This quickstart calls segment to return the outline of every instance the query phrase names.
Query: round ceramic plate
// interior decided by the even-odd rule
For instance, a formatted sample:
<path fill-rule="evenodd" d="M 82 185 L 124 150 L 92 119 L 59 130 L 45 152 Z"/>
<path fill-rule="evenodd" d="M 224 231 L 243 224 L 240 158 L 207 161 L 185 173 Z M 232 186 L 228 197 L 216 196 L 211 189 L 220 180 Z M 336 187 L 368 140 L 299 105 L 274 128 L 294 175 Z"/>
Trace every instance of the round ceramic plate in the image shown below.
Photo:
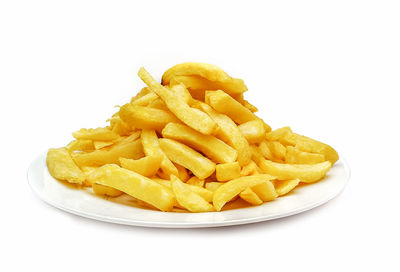
<path fill-rule="evenodd" d="M 212 227 L 235 225 L 265 221 L 297 214 L 306 211 L 323 204 L 335 197 L 340 193 L 350 178 L 350 170 L 343 158 L 335 164 L 322 181 L 316 183 L 298 187 L 286 196 L 280 197 L 274 201 L 265 203 L 259 206 L 228 210 L 220 212 L 190 213 L 164 212 L 140 208 L 129 198 L 120 197 L 111 201 L 96 196 L 89 190 L 82 190 L 55 180 L 48 172 L 45 160 L 47 154 L 43 154 L 33 161 L 28 171 L 28 181 L 35 194 L 49 204 L 62 210 L 81 216 L 102 221 L 130 225 L 150 227 L 183 228 Z"/>

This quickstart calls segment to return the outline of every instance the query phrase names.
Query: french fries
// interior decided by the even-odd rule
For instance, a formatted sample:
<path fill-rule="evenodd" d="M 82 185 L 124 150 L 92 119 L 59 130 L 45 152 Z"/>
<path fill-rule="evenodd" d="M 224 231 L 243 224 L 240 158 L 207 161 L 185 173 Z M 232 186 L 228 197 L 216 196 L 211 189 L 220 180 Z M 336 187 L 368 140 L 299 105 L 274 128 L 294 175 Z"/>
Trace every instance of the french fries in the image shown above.
<path fill-rule="evenodd" d="M 50 173 L 54 178 L 72 183 L 82 184 L 86 180 L 86 176 L 79 167 L 75 164 L 66 148 L 60 148 L 58 149 L 49 149 L 46 160 L 48 169 Z"/>
<path fill-rule="evenodd" d="M 170 123 L 162 130 L 162 134 L 164 138 L 168 138 L 176 140 L 203 153 L 209 158 L 214 161 L 218 163 L 228 163 L 236 161 L 237 157 L 237 151 L 214 136 L 201 134 L 201 133 L 190 128 L 184 125 L 175 123 Z"/>
<path fill-rule="evenodd" d="M 137 74 L 146 85 L 108 120 L 109 126 L 90 129 L 83 129 L 73 132 L 74 139 L 65 147 L 48 150 L 46 161 L 49 172 L 56 179 L 75 184 L 77 188 L 85 188 L 106 199 L 126 194 L 132 196 L 140 207 L 168 212 L 214 212 L 232 208 L 246 202 L 250 205 L 261 205 L 291 192 L 301 183 L 312 183 L 321 180 L 339 158 L 337 153 L 331 146 L 293 132 L 289 126 L 273 130 L 255 113 L 259 110 L 246 100 L 243 94 L 248 89 L 242 80 L 231 77 L 217 66 L 203 63 L 183 63 L 175 66 L 164 72 L 161 85 L 142 67 Z"/>
<path fill-rule="evenodd" d="M 194 175 L 201 179 L 204 179 L 210 176 L 215 170 L 215 163 L 205 157 L 196 151 L 185 145 L 173 140 L 169 139 L 160 139 L 159 142 L 162 149 L 166 155 L 170 160 L 183 166 L 193 172 Z"/>
<path fill-rule="evenodd" d="M 152 205 L 162 211 L 169 211 L 173 208 L 175 196 L 170 191 L 165 189 L 163 186 L 148 178 L 129 170 L 125 169 L 113 164 L 107 164 L 93 171 L 89 176 L 89 178 L 92 182 L 111 187 L 134 197 Z"/>
<path fill-rule="evenodd" d="M 182 97 L 167 89 L 160 84 L 156 82 L 148 72 L 143 68 L 141 68 L 138 73 L 139 77 L 164 101 L 170 111 L 176 115 L 181 121 L 194 129 L 206 135 L 213 133 L 216 128 L 216 124 L 208 115 L 203 112 L 196 109 L 192 108 L 184 101 Z"/>

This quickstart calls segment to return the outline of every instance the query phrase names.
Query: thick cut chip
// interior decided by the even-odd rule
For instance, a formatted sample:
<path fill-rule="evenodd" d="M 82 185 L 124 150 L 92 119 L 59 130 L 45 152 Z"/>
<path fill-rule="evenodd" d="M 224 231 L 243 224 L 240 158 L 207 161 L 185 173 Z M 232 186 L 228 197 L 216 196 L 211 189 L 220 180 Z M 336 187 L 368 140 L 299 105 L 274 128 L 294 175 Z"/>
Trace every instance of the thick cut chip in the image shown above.
<path fill-rule="evenodd" d="M 255 143 L 259 143 L 265 139 L 266 127 L 265 129 L 264 122 L 261 120 L 254 120 L 246 122 L 238 126 L 241 132 L 250 144 Z"/>
<path fill-rule="evenodd" d="M 110 127 L 112 130 L 114 132 L 121 136 L 126 136 L 130 134 L 132 130 L 132 128 L 127 124 L 123 121 L 121 119 L 118 114 L 115 116 L 114 116 L 108 120 L 110 123 Z"/>
<path fill-rule="evenodd" d="M 275 178 L 273 176 L 262 174 L 258 175 L 248 176 L 238 178 L 227 182 L 222 185 L 214 192 L 213 201 L 214 206 L 219 212 L 225 204 L 231 200 L 237 195 L 239 194 L 248 187 L 252 187 L 270 180 Z"/>
<path fill-rule="evenodd" d="M 153 92 L 151 92 L 131 102 L 132 105 L 141 106 L 146 106 L 148 105 L 153 101 L 158 98 L 158 95 Z"/>
<path fill-rule="evenodd" d="M 241 177 L 242 176 L 245 176 L 257 174 L 261 173 L 261 171 L 257 165 L 254 161 L 250 161 L 250 163 L 242 168 L 240 172 Z"/>
<path fill-rule="evenodd" d="M 99 184 L 93 183 L 92 186 L 93 192 L 98 195 L 105 197 L 115 197 L 119 196 L 123 194 L 123 192 L 114 188 L 107 186 Z"/>
<path fill-rule="evenodd" d="M 238 158 L 237 160 L 241 166 L 247 165 L 251 159 L 251 152 L 249 144 L 245 138 L 240 131 L 236 124 L 227 116 L 223 114 L 217 112 L 208 105 L 204 103 L 199 103 L 198 106 L 206 112 L 218 125 L 218 136 L 229 144 L 237 150 L 238 154 Z"/>
<path fill-rule="evenodd" d="M 96 141 L 111 141 L 116 139 L 119 138 L 119 135 L 108 128 L 104 128 L 100 127 L 100 128 L 91 129 L 87 129 L 83 128 L 78 131 L 72 133 L 73 136 L 77 139 L 84 139 Z"/>
<path fill-rule="evenodd" d="M 66 148 L 62 148 L 54 149 L 53 148 L 48 150 L 46 161 L 49 172 L 54 178 L 72 183 L 82 184 L 86 180 L 86 176 L 82 170 L 75 164 L 70 154 Z"/>
<path fill-rule="evenodd" d="M 207 86 L 209 91 L 215 88 L 210 88 L 209 84 L 217 84 L 218 89 L 222 89 L 227 92 L 231 94 L 240 94 L 248 90 L 242 79 L 232 78 L 220 68 L 214 65 L 203 63 L 183 63 L 174 66 L 166 71 L 162 77 L 162 81 L 163 85 L 168 85 L 170 81 L 174 78 L 183 76 L 198 77 L 203 81 L 201 86 L 196 86 L 198 87 Z"/>
<path fill-rule="evenodd" d="M 190 189 L 181 181 L 176 176 L 172 175 L 171 176 L 172 189 L 175 194 L 177 200 L 180 205 L 186 209 L 192 212 L 209 212 L 214 210 L 213 206 L 202 197 L 198 194 L 194 192 Z M 201 187 L 193 186 L 199 188 Z M 201 188 L 205 190 L 207 189 Z"/>
<path fill-rule="evenodd" d="M 255 106 L 251 104 L 246 100 L 245 101 L 244 99 L 242 104 L 252 112 L 253 112 L 253 113 L 258 111 L 258 108 Z"/>
<path fill-rule="evenodd" d="M 138 73 L 139 77 L 164 101 L 170 111 L 184 123 L 194 129 L 204 134 L 208 135 L 214 132 L 216 128 L 216 123 L 205 113 L 197 109 L 191 107 L 183 100 L 181 96 L 177 95 L 160 84 L 156 82 L 152 76 L 143 68 L 141 68 Z"/>
<path fill-rule="evenodd" d="M 163 158 L 164 157 L 160 154 L 157 155 L 147 156 L 136 160 L 124 158 L 119 158 L 120 164 L 122 167 L 140 174 L 147 177 L 151 177 L 155 175 L 159 169 L 161 165 Z"/>
<path fill-rule="evenodd" d="M 119 114 L 122 120 L 131 126 L 136 128 L 149 129 L 153 129 L 162 130 L 167 123 L 172 122 L 179 122 L 179 120 L 170 112 L 154 108 L 133 105 L 131 104 L 126 104 L 120 108 Z"/>
<path fill-rule="evenodd" d="M 141 141 L 143 146 L 143 150 L 147 157 L 148 156 L 162 156 L 161 168 L 162 172 L 166 175 L 168 179 L 171 174 L 177 175 L 178 177 L 178 170 L 175 166 L 168 158 L 164 152 L 162 150 L 159 144 L 159 140 L 155 131 L 153 130 L 148 130 L 144 129 L 141 134 Z"/>
<path fill-rule="evenodd" d="M 267 142 L 268 147 L 271 152 L 275 162 L 275 160 L 277 160 L 281 162 L 285 161 L 286 155 L 286 148 L 284 145 L 277 141 L 273 141 L 271 142 Z"/>
<path fill-rule="evenodd" d="M 293 143 L 293 139 L 292 135 L 293 133 L 290 127 L 283 127 L 278 129 L 277 129 L 266 134 L 266 139 L 269 141 L 278 141 L 285 145 L 292 145 Z"/>
<path fill-rule="evenodd" d="M 291 180 L 278 180 L 274 181 L 274 186 L 277 193 L 280 196 L 284 195 L 290 192 L 291 191 L 299 184 L 300 180 L 298 179 L 295 179 Z"/>
<path fill-rule="evenodd" d="M 324 154 L 313 153 L 305 152 L 300 150 L 296 147 L 291 146 L 287 146 L 286 149 L 287 150 L 286 155 L 286 163 L 293 164 L 314 164 L 326 161 L 325 156 Z"/>
<path fill-rule="evenodd" d="M 252 189 L 260 198 L 263 202 L 271 201 L 278 197 L 277 191 L 276 193 L 273 183 L 271 181 L 267 180 L 267 181 L 252 187 Z"/>
<path fill-rule="evenodd" d="M 185 167 L 184 167 L 180 165 L 175 163 L 174 166 L 175 164 L 175 166 L 178 170 L 178 175 L 179 179 L 183 181 L 184 182 L 186 182 L 190 177 L 188 172 Z M 169 177 L 168 178 L 169 180 Z"/>
<path fill-rule="evenodd" d="M 173 207 L 175 202 L 175 198 L 171 191 L 165 188 L 165 187 L 150 179 L 134 172 L 120 167 L 116 165 L 111 164 L 109 165 L 105 165 L 92 172 L 89 177 L 92 182 L 111 187 L 121 191 L 138 199 L 146 202 L 163 211 L 170 211 Z"/>
<path fill-rule="evenodd" d="M 241 169 L 239 163 L 237 162 L 233 162 L 231 163 L 217 164 L 216 167 L 216 177 L 218 181 L 226 181 L 234 179 L 240 177 L 240 173 Z"/>
<path fill-rule="evenodd" d="M 78 139 L 80 140 L 75 140 L 69 143 L 66 147 L 70 152 L 75 151 L 91 151 L 95 149 L 94 145 L 92 140 L 82 139 Z"/>
<path fill-rule="evenodd" d="M 323 154 L 327 160 L 334 164 L 339 158 L 338 154 L 335 149 L 328 145 L 318 141 L 302 135 L 294 134 L 295 136 L 295 146 L 299 149 L 306 152 Z"/>
<path fill-rule="evenodd" d="M 130 142 L 121 142 L 115 145 L 111 146 L 111 148 L 107 150 L 103 149 L 87 153 L 73 153 L 72 157 L 78 166 L 101 166 L 105 164 L 119 164 L 119 158 L 137 159 L 144 156 L 140 139 Z"/>
<path fill-rule="evenodd" d="M 93 144 L 96 150 L 101 149 L 105 147 L 110 146 L 114 144 L 114 142 L 110 141 L 93 141 Z"/>
<path fill-rule="evenodd" d="M 256 116 L 248 109 L 225 92 L 220 90 L 216 91 L 210 91 L 206 92 L 205 98 L 205 102 L 215 109 L 215 110 L 228 116 L 234 121 L 239 124 L 254 120 L 258 120 L 260 119 Z"/>
<path fill-rule="evenodd" d="M 267 159 L 269 160 L 273 160 L 274 157 L 273 156 L 271 149 L 269 147 L 269 143 L 268 145 L 267 141 L 264 141 L 260 143 L 258 147 L 259 150 L 262 155 L 263 156 Z"/>
<path fill-rule="evenodd" d="M 284 180 L 299 179 L 304 182 L 309 183 L 315 182 L 323 178 L 332 165 L 328 160 L 324 162 L 316 164 L 285 164 L 273 162 L 262 158 L 260 161 L 259 166 L 264 172 L 276 176 L 280 180 Z"/>
<path fill-rule="evenodd" d="M 193 129 L 182 124 L 170 123 L 163 129 L 162 134 L 164 138 L 168 138 L 176 140 L 205 154 L 209 158 L 218 163 L 225 163 L 234 162 L 237 158 L 237 151 L 230 146 L 213 136 L 209 135 L 205 135 Z"/>
<path fill-rule="evenodd" d="M 205 188 L 209 190 L 210 191 L 215 192 L 220 186 L 224 184 L 225 183 L 219 182 L 208 182 L 205 184 Z"/>
<path fill-rule="evenodd" d="M 172 161 L 183 166 L 191 171 L 196 176 L 201 179 L 204 179 L 211 175 L 215 170 L 215 163 L 210 160 L 191 148 L 183 144 L 173 140 L 169 139 L 159 139 L 160 146 L 168 158 Z"/>
<path fill-rule="evenodd" d="M 239 195 L 242 199 L 249 203 L 253 205 L 259 205 L 263 203 L 263 202 L 257 194 L 249 187 L 246 188 L 246 189 L 242 191 Z"/>
<path fill-rule="evenodd" d="M 192 97 L 190 93 L 187 89 L 184 84 L 176 82 L 176 83 L 170 86 L 170 90 L 174 93 L 179 97 L 181 97 L 183 101 L 190 105 L 192 102 Z"/>
<path fill-rule="evenodd" d="M 199 187 L 203 187 L 205 182 L 203 179 L 199 179 L 198 177 L 194 176 L 192 177 L 188 180 L 187 179 L 186 184 L 194 185 Z"/>

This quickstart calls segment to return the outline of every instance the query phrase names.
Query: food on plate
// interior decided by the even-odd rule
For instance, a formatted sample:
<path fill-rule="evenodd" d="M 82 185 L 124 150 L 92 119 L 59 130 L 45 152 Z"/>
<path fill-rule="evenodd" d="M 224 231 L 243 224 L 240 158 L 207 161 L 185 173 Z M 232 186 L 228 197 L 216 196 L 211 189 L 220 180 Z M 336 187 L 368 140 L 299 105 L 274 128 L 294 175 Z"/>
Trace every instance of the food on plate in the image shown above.
<path fill-rule="evenodd" d="M 338 153 L 329 145 L 293 132 L 289 126 L 273 130 L 256 113 L 259 109 L 243 98 L 247 88 L 242 79 L 234 78 L 217 66 L 204 63 L 184 63 L 173 66 L 165 72 L 160 83 L 142 67 L 137 74 L 146 85 L 108 120 L 109 126 L 88 129 L 84 128 L 72 133 L 74 139 L 65 147 L 48 149 L 46 162 L 49 173 L 56 179 L 73 184 L 79 188 L 84 188 L 105 199 L 123 197 L 133 198 L 142 207 L 168 212 L 218 212 L 227 208 L 229 202 L 241 201 L 249 206 L 262 204 L 295 192 L 299 185 L 321 181 L 339 158 Z"/>

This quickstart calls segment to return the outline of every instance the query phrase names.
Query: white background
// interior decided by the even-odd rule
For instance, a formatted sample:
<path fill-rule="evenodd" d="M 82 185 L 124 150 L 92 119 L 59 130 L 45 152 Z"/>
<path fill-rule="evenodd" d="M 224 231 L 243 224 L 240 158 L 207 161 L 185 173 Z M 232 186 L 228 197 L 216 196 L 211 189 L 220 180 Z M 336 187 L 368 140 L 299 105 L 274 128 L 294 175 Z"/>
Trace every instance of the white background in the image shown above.
<path fill-rule="evenodd" d="M 78 271 L 82 270 L 145 271 L 250 271 L 254 269 L 269 271 L 358 271 L 370 269 L 377 271 L 399 271 L 399 188 L 399 148 L 400 34 L 400 9 L 398 1 L 202 1 L 0 1 L 0 25 L 1 197 L 0 249 L 2 271 Z M 332 144 L 349 163 L 352 169 L 352 179 L 342 194 L 327 204 L 306 213 L 269 222 L 227 228 L 188 230 L 153 229 L 113 225 L 73 216 L 50 207 L 32 194 L 26 180 L 26 170 L 33 159 L 48 148 L 64 145 L 71 139 L 71 132 L 80 128 L 100 126 L 116 110 L 112 106 L 124 103 L 143 85 L 135 74 L 142 64 L 157 78 L 169 66 L 184 61 L 198 61 L 216 63 L 233 76 L 243 78 L 250 89 L 245 97 L 261 109 L 259 115 L 274 128 L 289 125 L 296 131 Z"/>

